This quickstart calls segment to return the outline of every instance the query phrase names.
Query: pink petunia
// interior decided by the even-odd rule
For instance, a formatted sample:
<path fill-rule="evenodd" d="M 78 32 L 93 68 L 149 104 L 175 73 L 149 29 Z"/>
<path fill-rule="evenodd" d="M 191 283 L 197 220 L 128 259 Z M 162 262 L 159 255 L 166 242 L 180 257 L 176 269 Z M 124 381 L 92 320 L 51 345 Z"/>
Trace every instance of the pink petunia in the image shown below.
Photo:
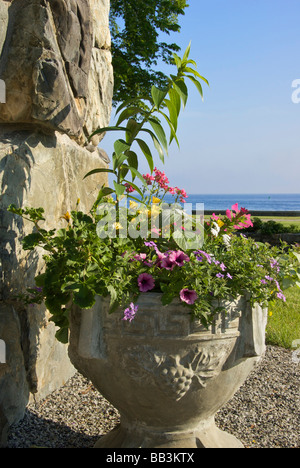
<path fill-rule="evenodd" d="M 153 278 L 150 274 L 144 273 L 138 277 L 138 284 L 140 292 L 147 292 L 152 290 L 155 286 L 155 282 Z"/>
<path fill-rule="evenodd" d="M 233 211 L 237 214 L 240 212 L 238 207 L 238 203 L 234 204 L 232 207 L 232 211 Z"/>
<path fill-rule="evenodd" d="M 172 270 L 175 268 L 176 264 L 174 260 L 170 258 L 170 255 L 163 255 L 163 257 L 161 261 L 161 267 L 167 270 L 173 271 Z"/>
<path fill-rule="evenodd" d="M 230 210 L 228 208 L 226 211 L 226 215 L 229 220 L 231 221 L 232 219 L 232 214 Z"/>
<path fill-rule="evenodd" d="M 193 305 L 196 301 L 198 298 L 196 291 L 187 289 L 184 289 L 180 291 L 180 297 L 181 301 L 186 303 L 189 305 Z"/>
<path fill-rule="evenodd" d="M 183 252 L 181 251 L 172 251 L 169 256 L 170 260 L 174 262 L 176 265 L 181 267 L 183 266 L 185 262 L 189 262 L 190 260 L 189 256 Z"/>

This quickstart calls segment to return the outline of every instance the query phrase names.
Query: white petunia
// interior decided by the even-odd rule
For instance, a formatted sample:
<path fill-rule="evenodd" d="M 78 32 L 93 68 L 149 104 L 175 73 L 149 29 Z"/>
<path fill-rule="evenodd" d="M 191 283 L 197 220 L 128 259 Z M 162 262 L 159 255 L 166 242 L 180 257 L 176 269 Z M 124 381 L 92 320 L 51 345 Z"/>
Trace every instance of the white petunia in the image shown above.
<path fill-rule="evenodd" d="M 226 234 L 225 234 L 221 237 L 223 237 L 223 241 L 227 249 L 229 249 L 231 246 L 231 241 L 230 243 L 231 239 L 230 236 Z"/>
<path fill-rule="evenodd" d="M 211 233 L 216 237 L 218 237 L 220 230 L 220 229 L 219 225 L 215 222 L 213 222 L 213 224 L 214 228 L 211 229 Z"/>

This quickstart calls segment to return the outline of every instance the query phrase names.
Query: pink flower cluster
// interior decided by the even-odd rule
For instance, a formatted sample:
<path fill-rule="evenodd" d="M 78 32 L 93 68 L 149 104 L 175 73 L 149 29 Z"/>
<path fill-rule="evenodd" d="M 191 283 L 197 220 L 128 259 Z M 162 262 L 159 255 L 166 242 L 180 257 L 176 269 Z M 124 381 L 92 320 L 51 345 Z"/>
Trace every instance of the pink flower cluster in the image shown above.
<path fill-rule="evenodd" d="M 181 251 L 169 251 L 165 253 L 160 252 L 156 244 L 152 241 L 144 243 L 148 247 L 154 248 L 158 258 L 155 265 L 159 268 L 164 269 L 171 271 L 176 267 L 182 267 L 185 263 L 191 261 L 188 255 Z M 147 292 L 153 290 L 155 287 L 155 281 L 151 274 L 146 273 L 142 273 L 138 278 L 138 285 L 140 292 Z M 180 292 L 180 297 L 181 301 L 189 305 L 193 305 L 198 298 L 196 291 L 187 289 L 182 289 Z M 139 259 L 145 263 L 145 259 L 144 255 Z"/>
<path fill-rule="evenodd" d="M 182 267 L 185 262 L 191 261 L 188 255 L 181 251 L 169 251 L 165 253 L 161 253 L 154 241 L 145 242 L 145 246 L 154 248 L 158 258 L 155 265 L 159 268 L 164 269 L 171 271 L 177 266 Z"/>
<path fill-rule="evenodd" d="M 128 193 L 132 193 L 136 190 L 128 183 L 125 184 L 126 190 L 126 192 Z"/>
<path fill-rule="evenodd" d="M 234 219 L 239 222 L 234 226 L 234 229 L 241 230 L 239 229 L 244 229 L 249 227 L 253 227 L 253 225 L 251 219 L 251 214 L 249 214 L 248 210 L 244 208 L 239 209 L 238 207 L 238 203 L 236 203 L 236 204 L 232 206 L 232 211 L 228 210 L 226 211 L 226 215 L 231 222 Z"/>
<path fill-rule="evenodd" d="M 154 174 L 155 172 L 154 180 L 157 182 L 161 189 L 168 191 L 169 187 L 168 188 L 169 181 L 164 172 L 161 171 L 156 168 L 154 168 Z"/>
<path fill-rule="evenodd" d="M 143 177 L 149 186 L 154 182 L 156 182 L 160 188 L 166 192 L 170 193 L 172 195 L 181 197 L 180 200 L 183 203 L 187 202 L 184 200 L 189 197 L 184 189 L 180 189 L 177 187 L 173 187 L 169 186 L 169 181 L 165 173 L 161 171 L 155 167 L 154 170 L 154 175 L 147 174 L 143 175 Z"/>

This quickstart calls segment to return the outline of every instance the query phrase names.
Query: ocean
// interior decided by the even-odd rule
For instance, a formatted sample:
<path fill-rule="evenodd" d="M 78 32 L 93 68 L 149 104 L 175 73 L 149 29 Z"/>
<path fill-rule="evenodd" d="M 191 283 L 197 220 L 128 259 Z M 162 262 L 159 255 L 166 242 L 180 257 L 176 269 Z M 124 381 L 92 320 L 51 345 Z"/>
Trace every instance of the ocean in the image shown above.
<path fill-rule="evenodd" d="M 300 211 L 300 194 L 253 194 L 249 195 L 245 194 L 229 194 L 225 195 L 219 194 L 216 195 L 212 194 L 191 194 L 187 200 L 187 203 L 193 203 L 193 209 L 196 209 L 196 203 L 204 203 L 204 210 L 210 211 L 214 210 L 218 211 L 230 209 L 235 203 L 239 203 L 239 208 L 243 207 L 250 211 Z M 172 196 L 166 196 L 165 201 L 170 203 L 173 201 Z"/>

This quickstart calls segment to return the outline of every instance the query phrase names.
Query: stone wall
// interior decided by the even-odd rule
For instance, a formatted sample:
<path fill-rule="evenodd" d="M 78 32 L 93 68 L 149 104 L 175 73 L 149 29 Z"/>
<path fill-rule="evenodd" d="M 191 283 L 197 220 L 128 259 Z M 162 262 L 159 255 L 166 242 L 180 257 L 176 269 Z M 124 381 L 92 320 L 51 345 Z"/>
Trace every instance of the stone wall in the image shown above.
<path fill-rule="evenodd" d="M 0 363 L 0 444 L 2 430 L 6 425 L 18 421 L 23 415 L 31 393 L 35 393 L 35 398 L 40 399 L 62 385 L 75 372 L 69 360 L 66 347 L 57 342 L 54 337 L 54 325 L 47 321 L 47 312 L 44 306 L 25 307 L 16 299 L 16 295 L 34 285 L 34 277 L 43 270 L 42 253 L 23 251 L 20 242 L 33 226 L 6 211 L 8 205 L 44 207 L 47 217 L 47 227 L 60 227 L 62 214 L 75 208 L 77 199 L 81 198 L 79 209 L 89 210 L 99 189 L 108 179 L 103 175 L 95 175 L 83 181 L 83 176 L 92 169 L 106 166 L 105 153 L 98 149 L 99 137 L 93 139 L 92 144 L 88 142 L 88 137 L 95 129 L 108 125 L 110 118 L 113 87 L 113 75 L 110 50 L 110 35 L 108 23 L 109 0 L 16 0 L 0 0 L 0 80 L 4 80 L 6 87 L 6 103 L 0 103 L 0 235 L 0 339 L 6 342 L 6 364 Z"/>

